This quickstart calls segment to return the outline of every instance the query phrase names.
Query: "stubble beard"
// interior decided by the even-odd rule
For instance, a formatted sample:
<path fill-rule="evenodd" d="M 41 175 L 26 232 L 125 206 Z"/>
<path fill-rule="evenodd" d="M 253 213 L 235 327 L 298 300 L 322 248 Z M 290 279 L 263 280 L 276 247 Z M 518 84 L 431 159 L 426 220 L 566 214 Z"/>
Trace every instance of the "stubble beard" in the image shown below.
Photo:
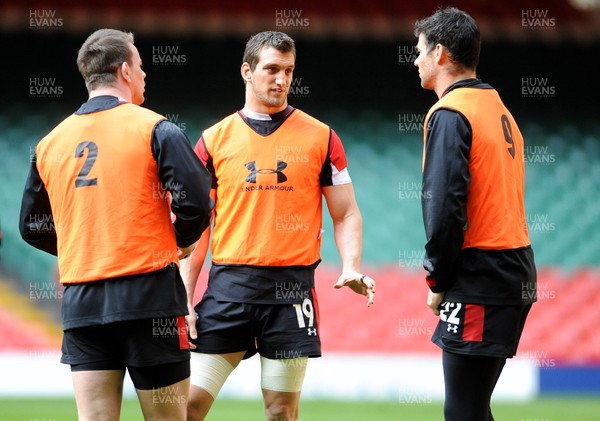
<path fill-rule="evenodd" d="M 276 96 L 270 96 L 268 93 L 258 92 L 254 90 L 255 95 L 260 101 L 263 105 L 270 107 L 279 107 L 283 106 L 286 102 L 287 98 L 287 94 L 280 96 L 274 97 Z"/>

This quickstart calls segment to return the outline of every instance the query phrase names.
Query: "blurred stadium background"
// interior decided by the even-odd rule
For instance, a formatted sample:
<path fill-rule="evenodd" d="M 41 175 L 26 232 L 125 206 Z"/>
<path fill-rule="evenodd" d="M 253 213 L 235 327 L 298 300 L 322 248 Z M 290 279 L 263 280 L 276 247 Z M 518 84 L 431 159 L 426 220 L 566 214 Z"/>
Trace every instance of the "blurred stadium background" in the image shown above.
<path fill-rule="evenodd" d="M 338 275 L 339 263 L 327 217 L 318 283 L 324 356 L 310 363 L 302 396 L 308 406 L 319 400 L 352 402 L 354 412 L 371 401 L 391 408 L 385 416 L 370 408 L 373 419 L 439 419 L 443 385 L 439 350 L 428 341 L 436 321 L 424 305 L 426 290 L 421 267 L 424 239 L 419 201 L 423 118 L 436 96 L 420 88 L 417 72 L 412 63 L 416 55 L 411 24 L 442 6 L 454 5 L 471 13 L 480 23 L 484 39 L 478 75 L 497 89 L 521 126 L 526 142 L 526 194 L 527 220 L 539 270 L 539 297 L 526 326 L 518 356 L 508 363 L 496 391 L 494 404 L 538 402 L 538 406 L 514 409 L 501 419 L 600 420 L 600 199 L 600 114 L 597 57 L 600 52 L 600 0 L 471 0 L 410 2 L 375 0 L 315 1 L 155 0 L 120 2 L 112 0 L 77 2 L 66 0 L 30 1 L 4 0 L 0 3 L 3 91 L 0 107 L 0 222 L 3 235 L 0 250 L 0 419 L 73 419 L 75 413 L 68 367 L 59 364 L 61 290 L 57 279 L 56 260 L 24 244 L 18 233 L 18 211 L 31 153 L 39 139 L 86 100 L 86 91 L 75 64 L 76 51 L 90 32 L 104 26 L 134 31 L 146 74 L 146 105 L 180 125 L 194 145 L 204 128 L 243 106 L 243 84 L 238 74 L 245 41 L 252 33 L 267 29 L 284 31 L 295 37 L 299 55 L 289 102 L 333 126 L 344 141 L 358 201 L 364 216 L 364 269 L 378 281 L 377 305 L 367 310 L 363 299 L 331 287 Z M 260 391 L 256 357 L 239 366 L 222 391 L 222 399 L 259 399 Z M 70 415 L 58 416 L 50 409 L 34 409 L 37 399 L 67 399 Z M 434 406 L 434 416 L 408 415 L 407 408 L 423 408 Z M 345 419 L 318 409 L 308 419 Z M 568 397 L 592 398 L 590 406 L 580 405 Z M 566 407 L 551 403 L 566 397 Z M 127 383 L 126 395 L 133 398 L 131 383 Z M 9 412 L 16 405 L 21 412 Z"/>

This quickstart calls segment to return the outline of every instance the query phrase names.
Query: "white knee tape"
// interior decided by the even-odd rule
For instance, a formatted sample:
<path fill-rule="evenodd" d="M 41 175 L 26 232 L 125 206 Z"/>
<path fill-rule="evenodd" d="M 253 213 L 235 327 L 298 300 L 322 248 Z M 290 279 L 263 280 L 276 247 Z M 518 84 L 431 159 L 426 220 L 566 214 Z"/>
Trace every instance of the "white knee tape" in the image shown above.
<path fill-rule="evenodd" d="M 219 392 L 228 377 L 234 369 L 232 365 L 222 357 L 216 354 L 207 354 L 192 352 L 190 364 L 191 368 L 190 383 L 207 391 L 215 400 Z"/>
<path fill-rule="evenodd" d="M 283 392 L 300 392 L 303 384 L 308 360 L 308 357 L 304 357 L 288 359 L 269 359 L 261 356 L 261 388 L 269 390 Z"/>

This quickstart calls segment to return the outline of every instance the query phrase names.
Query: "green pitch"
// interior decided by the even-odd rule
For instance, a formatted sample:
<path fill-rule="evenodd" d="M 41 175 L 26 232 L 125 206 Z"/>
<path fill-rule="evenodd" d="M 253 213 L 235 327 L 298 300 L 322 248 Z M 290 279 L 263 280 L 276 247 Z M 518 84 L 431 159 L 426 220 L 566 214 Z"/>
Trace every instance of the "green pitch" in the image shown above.
<path fill-rule="evenodd" d="M 443 419 L 441 402 L 426 404 L 401 404 L 397 402 L 362 402 L 307 400 L 301 403 L 300 421 L 403 421 L 438 421 Z M 600 419 L 600 398 L 596 397 L 544 397 L 528 403 L 514 403 L 500 402 L 492 405 L 496 420 L 539 421 L 596 421 Z M 77 420 L 75 403 L 73 399 L 14 399 L 0 398 L 0 421 L 73 421 Z M 246 401 L 221 399 L 216 402 L 207 421 L 243 421 L 264 420 L 261 401 Z M 121 420 L 126 421 L 141 420 L 142 416 L 137 401 L 133 399 L 126 399 L 123 404 Z"/>

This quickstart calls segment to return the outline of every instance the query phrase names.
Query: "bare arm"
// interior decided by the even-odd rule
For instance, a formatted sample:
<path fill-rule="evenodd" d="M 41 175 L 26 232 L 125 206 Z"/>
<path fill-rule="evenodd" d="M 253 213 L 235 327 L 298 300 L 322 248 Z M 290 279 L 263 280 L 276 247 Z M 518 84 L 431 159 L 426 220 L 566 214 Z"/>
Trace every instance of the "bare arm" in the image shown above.
<path fill-rule="evenodd" d="M 335 289 L 347 286 L 357 293 L 368 297 L 368 306 L 373 305 L 375 289 L 375 281 L 361 273 L 362 237 L 362 217 L 356 201 L 352 183 L 324 187 L 323 191 L 334 226 L 334 237 L 342 262 L 342 273 L 335 285 Z"/>
<path fill-rule="evenodd" d="M 180 261 L 180 271 L 186 289 L 187 295 L 188 314 L 186 319 L 190 336 L 193 340 L 197 338 L 196 323 L 196 314 L 194 310 L 194 305 L 193 300 L 197 282 L 199 276 L 208 251 L 210 236 L 210 224 L 202 234 L 189 258 Z M 211 189 L 210 196 L 214 201 L 216 197 L 216 190 Z M 190 344 L 191 348 L 195 348 L 194 344 Z"/>

